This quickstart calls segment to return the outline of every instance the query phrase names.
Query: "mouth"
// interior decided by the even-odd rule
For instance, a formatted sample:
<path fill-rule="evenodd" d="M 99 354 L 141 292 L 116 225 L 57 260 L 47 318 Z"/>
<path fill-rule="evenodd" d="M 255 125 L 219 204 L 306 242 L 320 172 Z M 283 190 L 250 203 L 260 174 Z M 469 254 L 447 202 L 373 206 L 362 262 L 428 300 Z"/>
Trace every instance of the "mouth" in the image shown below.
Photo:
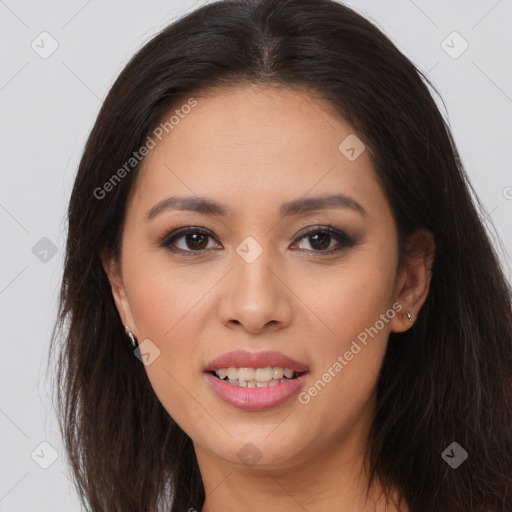
<path fill-rule="evenodd" d="M 265 388 L 279 385 L 295 379 L 308 372 L 304 371 L 297 371 L 288 367 L 270 366 L 258 368 L 246 367 L 236 367 L 232 366 L 210 371 L 209 373 L 220 380 L 234 386 L 250 388 Z"/>
<path fill-rule="evenodd" d="M 210 362 L 204 370 L 205 377 L 212 390 L 222 401 L 238 409 L 258 411 L 275 408 L 289 401 L 305 384 L 308 378 L 309 369 L 306 365 L 278 352 L 272 351 L 255 352 L 246 349 L 242 349 L 221 356 Z"/>

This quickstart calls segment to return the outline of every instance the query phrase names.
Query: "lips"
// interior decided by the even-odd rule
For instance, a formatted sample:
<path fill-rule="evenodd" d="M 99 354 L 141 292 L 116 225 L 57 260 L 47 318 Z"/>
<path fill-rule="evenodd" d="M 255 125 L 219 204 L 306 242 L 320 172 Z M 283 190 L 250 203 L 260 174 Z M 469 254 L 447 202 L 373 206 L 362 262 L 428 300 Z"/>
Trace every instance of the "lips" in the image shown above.
<path fill-rule="evenodd" d="M 298 393 L 309 377 L 309 369 L 307 365 L 281 353 L 274 351 L 252 351 L 245 349 L 236 351 L 225 354 L 211 361 L 204 370 L 204 377 L 210 388 L 222 401 L 233 407 L 244 410 L 259 411 L 276 407 L 289 401 L 294 395 Z M 245 374 L 251 368 L 262 369 L 265 375 L 257 375 L 253 371 L 256 381 L 248 381 L 240 380 L 239 370 Z M 291 372 L 294 377 L 277 379 L 269 381 L 269 371 L 276 372 L 283 378 L 283 373 Z M 232 377 L 239 379 L 225 381 L 217 375 L 227 370 L 228 374 L 233 373 Z"/>
<path fill-rule="evenodd" d="M 252 351 L 245 349 L 241 349 L 236 351 L 230 352 L 220 356 L 211 361 L 204 369 L 205 372 L 211 372 L 222 368 L 237 367 L 257 368 L 272 367 L 280 367 L 293 369 L 297 372 L 307 372 L 309 369 L 307 365 L 279 352 L 273 351 Z"/>
<path fill-rule="evenodd" d="M 258 388 L 249 388 L 236 386 L 225 382 L 205 371 L 204 377 L 210 388 L 223 402 L 234 408 L 247 411 L 261 411 L 271 409 L 289 403 L 293 396 L 297 395 L 306 382 L 309 375 L 307 371 L 298 377 L 270 387 Z"/>

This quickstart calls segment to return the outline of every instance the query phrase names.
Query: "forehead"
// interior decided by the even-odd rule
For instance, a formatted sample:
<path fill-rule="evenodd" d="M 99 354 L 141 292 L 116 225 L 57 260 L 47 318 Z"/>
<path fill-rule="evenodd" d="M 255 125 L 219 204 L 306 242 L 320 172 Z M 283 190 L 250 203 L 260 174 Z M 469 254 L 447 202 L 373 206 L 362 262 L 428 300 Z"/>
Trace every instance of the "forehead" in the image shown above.
<path fill-rule="evenodd" d="M 282 201 L 311 193 L 341 192 L 357 194 L 362 201 L 370 201 L 375 194 L 382 194 L 374 173 L 368 152 L 364 151 L 354 160 L 348 159 L 339 146 L 349 137 L 356 137 L 353 128 L 335 112 L 331 105 L 311 92 L 283 87 L 277 88 L 251 85 L 237 88 L 209 90 L 192 98 L 197 103 L 191 108 L 183 108 L 189 98 L 177 105 L 161 119 L 163 124 L 173 116 L 172 128 L 169 123 L 160 140 L 155 138 L 156 145 L 145 158 L 136 185 L 136 194 L 155 202 L 170 193 L 213 196 L 227 204 L 257 202 L 253 207 L 261 206 L 268 200 Z"/>
<path fill-rule="evenodd" d="M 305 91 L 281 87 L 269 87 L 250 85 L 244 87 L 225 89 L 211 89 L 196 97 L 197 105 L 175 125 L 168 134 L 164 134 L 164 144 L 159 144 L 160 151 L 154 151 L 153 154 L 178 150 L 190 160 L 206 160 L 212 155 L 227 162 L 248 161 L 254 156 L 260 157 L 253 163 L 281 160 L 285 163 L 287 156 L 293 158 L 300 149 L 301 157 L 307 161 L 317 158 L 319 151 L 334 154 L 337 149 L 336 141 L 342 135 L 352 133 L 352 129 L 343 119 L 328 112 L 333 109 L 328 103 Z M 179 111 L 181 106 L 177 105 L 173 109 Z"/>

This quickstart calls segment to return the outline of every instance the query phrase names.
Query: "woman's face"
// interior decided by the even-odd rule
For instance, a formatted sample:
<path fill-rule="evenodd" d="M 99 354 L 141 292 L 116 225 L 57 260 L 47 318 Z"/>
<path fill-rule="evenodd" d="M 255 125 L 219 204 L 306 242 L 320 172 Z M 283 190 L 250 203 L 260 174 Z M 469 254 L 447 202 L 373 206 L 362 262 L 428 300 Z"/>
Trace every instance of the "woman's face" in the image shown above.
<path fill-rule="evenodd" d="M 397 300 L 413 313 L 420 308 L 406 302 L 413 293 L 406 285 L 406 275 L 398 271 L 397 232 L 390 207 L 365 150 L 349 125 L 329 112 L 324 103 L 303 92 L 252 86 L 233 90 L 216 90 L 195 98 L 197 104 L 149 151 L 127 205 L 121 260 L 122 282 L 107 265 L 120 318 L 136 335 L 147 362 L 145 368 L 155 392 L 165 409 L 192 439 L 201 465 L 213 460 L 250 465 L 256 462 L 263 468 L 289 468 L 337 449 L 353 454 L 362 447 L 374 411 L 376 384 L 390 332 L 406 330 Z M 224 381 L 212 375 L 211 369 L 232 367 Z M 287 367 L 305 373 L 298 379 L 289 379 L 281 372 Z M 216 358 L 234 352 L 233 358 L 215 363 Z M 171 236 L 175 229 L 188 227 L 190 232 Z M 181 205 L 166 203 L 167 198 L 181 198 Z M 201 206 L 203 200 L 219 205 L 215 208 Z"/>

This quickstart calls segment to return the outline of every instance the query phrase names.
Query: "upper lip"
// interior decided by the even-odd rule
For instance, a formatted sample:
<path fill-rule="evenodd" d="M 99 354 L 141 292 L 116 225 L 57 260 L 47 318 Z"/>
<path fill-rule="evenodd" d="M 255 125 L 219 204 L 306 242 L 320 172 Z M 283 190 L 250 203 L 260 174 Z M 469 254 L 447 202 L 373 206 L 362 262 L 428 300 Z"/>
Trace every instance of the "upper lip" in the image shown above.
<path fill-rule="evenodd" d="M 303 372 L 308 371 L 308 367 L 303 363 L 297 361 L 277 351 L 253 351 L 244 349 L 230 352 L 222 355 L 214 359 L 206 366 L 205 371 L 214 371 L 221 368 L 238 367 L 244 367 L 261 368 L 270 366 L 273 367 L 280 367 L 292 369 L 298 372 Z"/>

